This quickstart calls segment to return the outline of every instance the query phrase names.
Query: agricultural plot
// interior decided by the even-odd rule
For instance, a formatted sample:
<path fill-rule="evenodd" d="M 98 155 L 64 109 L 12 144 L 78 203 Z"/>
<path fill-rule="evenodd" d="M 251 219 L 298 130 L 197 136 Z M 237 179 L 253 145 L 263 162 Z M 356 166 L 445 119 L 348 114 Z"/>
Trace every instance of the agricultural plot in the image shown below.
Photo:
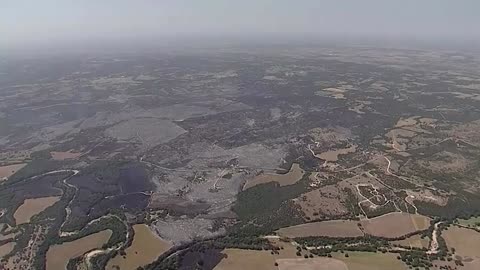
<path fill-rule="evenodd" d="M 134 237 L 132 244 L 125 251 L 125 255 L 118 255 L 110 260 L 107 265 L 106 269 L 118 270 L 127 269 L 136 269 L 152 262 L 173 245 L 159 238 L 144 224 L 133 225 Z"/>
<path fill-rule="evenodd" d="M 52 196 L 54 197 L 47 197 L 31 199 L 26 199 L 20 207 L 15 211 L 14 216 L 15 221 L 17 225 L 28 223 L 32 217 L 41 212 L 47 208 L 51 206 L 61 199 L 59 197 Z"/>
<path fill-rule="evenodd" d="M 63 243 L 59 245 L 55 245 L 50 247 L 46 255 L 46 269 L 51 270 L 56 270 L 65 269 L 69 261 L 70 260 L 77 257 L 82 255 L 91 250 L 101 248 L 105 244 L 106 244 L 112 234 L 112 230 L 103 230 L 105 231 L 98 232 L 70 242 Z"/>
<path fill-rule="evenodd" d="M 17 164 L 4 166 L 0 166 L 0 182 L 5 180 L 27 165 L 26 163 L 21 163 Z"/>
<path fill-rule="evenodd" d="M 248 180 L 243 189 L 245 190 L 254 186 L 261 184 L 273 182 L 277 182 L 281 186 L 285 186 L 294 184 L 299 181 L 303 177 L 304 171 L 300 168 L 299 164 L 294 163 L 288 172 L 284 174 L 261 174 L 250 180 Z"/>

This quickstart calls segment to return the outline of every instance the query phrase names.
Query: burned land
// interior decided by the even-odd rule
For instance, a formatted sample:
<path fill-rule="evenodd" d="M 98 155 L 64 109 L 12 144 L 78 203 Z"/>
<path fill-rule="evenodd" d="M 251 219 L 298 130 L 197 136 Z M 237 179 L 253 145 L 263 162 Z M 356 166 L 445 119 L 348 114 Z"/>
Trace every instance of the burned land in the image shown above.
<path fill-rule="evenodd" d="M 241 269 L 244 256 L 268 269 L 317 268 L 326 263 L 345 269 L 385 269 L 388 265 L 401 269 L 476 269 L 480 260 L 478 250 L 456 239 L 477 239 L 480 229 L 475 222 L 480 214 L 480 55 L 474 53 L 357 47 L 308 47 L 284 48 L 280 46 L 270 49 L 227 48 L 223 50 L 204 50 L 137 53 L 43 56 L 35 58 L 4 58 L 0 66 L 0 269 L 121 269 L 131 267 L 150 269 Z"/>

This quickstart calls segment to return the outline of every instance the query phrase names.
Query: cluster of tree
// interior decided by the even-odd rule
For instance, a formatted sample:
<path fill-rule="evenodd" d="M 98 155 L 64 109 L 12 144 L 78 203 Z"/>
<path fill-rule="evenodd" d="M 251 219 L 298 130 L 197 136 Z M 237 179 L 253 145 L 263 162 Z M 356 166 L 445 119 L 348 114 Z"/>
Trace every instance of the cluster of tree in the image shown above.
<path fill-rule="evenodd" d="M 281 187 L 275 182 L 258 185 L 248 189 L 238 194 L 237 200 L 232 209 L 237 215 L 240 221 L 237 225 L 230 229 L 235 232 L 242 231 L 247 234 L 254 235 L 267 234 L 281 227 L 303 223 L 303 214 L 290 200 L 296 198 L 307 190 L 306 180 L 301 180 L 293 185 Z"/>

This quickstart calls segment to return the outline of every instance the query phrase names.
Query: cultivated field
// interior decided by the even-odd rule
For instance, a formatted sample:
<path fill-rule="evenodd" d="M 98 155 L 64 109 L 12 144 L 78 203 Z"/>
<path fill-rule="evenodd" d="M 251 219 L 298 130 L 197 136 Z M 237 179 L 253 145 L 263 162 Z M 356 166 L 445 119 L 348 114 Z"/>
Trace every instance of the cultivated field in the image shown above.
<path fill-rule="evenodd" d="M 15 242 L 10 242 L 0 246 L 0 258 L 1 258 L 6 255 L 10 253 L 13 249 L 15 245 Z"/>
<path fill-rule="evenodd" d="M 61 270 L 65 269 L 70 259 L 80 256 L 89 251 L 98 248 L 102 247 L 106 243 L 107 243 L 112 233 L 112 230 L 105 230 L 100 232 L 89 235 L 77 240 L 56 245 L 50 247 L 46 255 L 46 270 Z"/>
<path fill-rule="evenodd" d="M 15 221 L 17 225 L 28 223 L 32 217 L 40 213 L 47 208 L 51 206 L 61 199 L 59 198 L 61 197 L 53 196 L 51 197 L 47 197 L 31 199 L 26 199 L 20 207 L 15 211 L 14 215 Z"/>
<path fill-rule="evenodd" d="M 393 241 L 390 243 L 394 244 L 409 248 L 411 247 L 418 248 L 428 248 L 429 246 L 429 238 L 425 238 L 423 239 L 419 236 L 421 235 L 415 235 L 408 238 L 401 240 Z"/>
<path fill-rule="evenodd" d="M 331 221 L 327 221 L 308 223 L 299 225 L 282 228 L 277 231 L 280 236 L 291 238 L 301 237 L 316 236 L 339 237 L 356 237 L 364 235 L 358 226 L 357 221 L 345 220 L 335 220 Z"/>
<path fill-rule="evenodd" d="M 317 236 L 340 237 L 353 237 L 362 236 L 366 233 L 375 236 L 389 238 L 394 238 L 418 231 L 427 229 L 430 224 L 430 219 L 420 215 L 415 215 L 403 213 L 392 213 L 370 219 L 358 221 L 348 220 L 338 220 L 315 222 L 282 228 L 277 231 L 281 236 L 292 238 L 299 237 Z"/>
<path fill-rule="evenodd" d="M 245 190 L 254 186 L 261 184 L 272 182 L 278 182 L 281 186 L 285 186 L 294 184 L 300 180 L 304 174 L 304 170 L 300 168 L 299 164 L 294 163 L 287 174 L 261 174 L 250 180 L 249 179 L 242 190 Z"/>
<path fill-rule="evenodd" d="M 346 264 L 349 270 L 404 270 L 408 269 L 400 260 L 396 259 L 396 254 L 390 253 L 379 253 L 357 252 L 347 252 L 349 256 L 345 258 L 344 254 L 338 253 L 333 255 L 333 257 L 342 261 Z"/>
<path fill-rule="evenodd" d="M 0 167 L 0 182 L 8 178 L 27 165 L 26 163 L 21 163 L 19 164 L 9 165 Z"/>
<path fill-rule="evenodd" d="M 293 259 L 279 259 L 275 261 L 278 263 L 278 269 L 281 270 L 350 270 L 345 263 L 337 259 L 329 258 L 311 258 L 307 259 L 301 258 L 297 258 Z"/>
<path fill-rule="evenodd" d="M 394 238 L 402 236 L 421 230 L 427 229 L 430 225 L 430 218 L 423 216 L 397 212 L 391 213 L 378 217 L 367 220 L 362 220 L 362 225 L 364 229 L 365 233 L 376 236 L 381 237 L 390 238 Z"/>
<path fill-rule="evenodd" d="M 63 152 L 57 152 L 53 151 L 49 153 L 51 154 L 51 155 L 54 160 L 61 160 L 74 159 L 79 157 L 83 154 L 81 153 L 76 153 L 71 151 Z"/>
<path fill-rule="evenodd" d="M 353 153 L 356 151 L 356 147 L 354 144 L 352 147 L 334 150 L 327 151 L 315 156 L 323 160 L 333 162 L 338 161 L 339 154 L 340 155 L 344 155 L 349 153 Z"/>
<path fill-rule="evenodd" d="M 130 247 L 125 250 L 126 254 L 125 257 L 118 255 L 109 261 L 106 269 L 119 270 L 137 269 L 139 267 L 150 263 L 160 256 L 164 252 L 168 250 L 173 245 L 159 238 L 151 231 L 147 225 L 143 224 L 138 224 L 133 226 L 134 232 L 134 238 Z"/>
<path fill-rule="evenodd" d="M 275 263 L 275 257 L 271 255 L 268 251 L 247 250 L 237 249 L 226 249 L 221 252 L 227 256 L 227 257 L 221 260 L 219 264 L 213 270 L 235 270 L 254 269 L 271 270 L 275 270 L 278 268 L 274 265 Z"/>
<path fill-rule="evenodd" d="M 455 254 L 465 257 L 476 258 L 480 258 L 480 233 L 470 229 L 462 228 L 455 226 L 450 226 L 447 230 L 443 230 L 441 234 L 445 240 L 448 248 L 455 248 Z"/>

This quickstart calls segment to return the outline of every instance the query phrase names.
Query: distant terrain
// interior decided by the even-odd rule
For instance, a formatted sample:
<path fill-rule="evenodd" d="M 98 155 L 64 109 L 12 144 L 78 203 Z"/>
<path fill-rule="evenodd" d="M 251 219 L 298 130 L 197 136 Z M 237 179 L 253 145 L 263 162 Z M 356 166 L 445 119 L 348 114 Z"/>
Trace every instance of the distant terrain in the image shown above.
<path fill-rule="evenodd" d="M 28 57 L 11 56 L 0 60 L 0 269 L 217 269 L 318 269 L 322 270 L 421 269 L 480 269 L 480 55 L 474 53 L 359 47 L 277 47 L 260 49 L 235 47 L 221 49 L 175 50 L 155 53 L 81 54 Z"/>

